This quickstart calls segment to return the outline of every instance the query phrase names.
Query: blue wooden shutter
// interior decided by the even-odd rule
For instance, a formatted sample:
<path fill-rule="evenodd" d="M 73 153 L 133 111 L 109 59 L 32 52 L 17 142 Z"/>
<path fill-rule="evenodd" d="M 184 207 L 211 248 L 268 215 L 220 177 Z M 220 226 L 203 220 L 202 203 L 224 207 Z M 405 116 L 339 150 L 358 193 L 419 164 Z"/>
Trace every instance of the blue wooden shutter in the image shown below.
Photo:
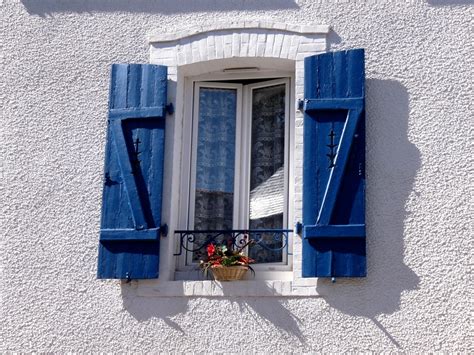
<path fill-rule="evenodd" d="M 165 127 L 165 109 L 167 94 L 167 67 L 143 64 L 113 64 L 111 74 L 108 127 L 105 160 L 103 195 L 98 267 L 98 278 L 129 279 L 140 279 L 157 278 L 159 269 L 159 244 L 161 219 Z"/>
<path fill-rule="evenodd" d="M 314 55 L 305 59 L 304 142 L 303 195 L 303 262 L 302 269 L 303 277 L 361 277 L 366 275 L 365 189 L 365 111 L 364 106 L 365 90 L 364 51 L 360 49 Z"/>

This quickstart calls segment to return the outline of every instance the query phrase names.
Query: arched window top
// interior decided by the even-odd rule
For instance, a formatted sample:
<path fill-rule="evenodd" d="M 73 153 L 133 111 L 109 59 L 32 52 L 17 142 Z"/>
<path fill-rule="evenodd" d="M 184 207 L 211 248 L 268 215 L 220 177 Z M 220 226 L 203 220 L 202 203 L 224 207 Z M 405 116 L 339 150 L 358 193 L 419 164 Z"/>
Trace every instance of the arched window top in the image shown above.
<path fill-rule="evenodd" d="M 180 30 L 175 32 L 161 33 L 156 32 L 151 34 L 149 37 L 149 43 L 177 41 L 188 37 L 205 34 L 211 32 L 222 32 L 231 31 L 236 33 L 241 31 L 244 32 L 255 32 L 259 30 L 263 30 L 278 33 L 291 33 L 303 35 L 320 35 L 324 36 L 328 34 L 330 30 L 330 25 L 306 25 L 288 24 L 280 22 L 262 21 L 232 21 L 230 22 L 217 22 L 209 25 L 195 26 Z"/>

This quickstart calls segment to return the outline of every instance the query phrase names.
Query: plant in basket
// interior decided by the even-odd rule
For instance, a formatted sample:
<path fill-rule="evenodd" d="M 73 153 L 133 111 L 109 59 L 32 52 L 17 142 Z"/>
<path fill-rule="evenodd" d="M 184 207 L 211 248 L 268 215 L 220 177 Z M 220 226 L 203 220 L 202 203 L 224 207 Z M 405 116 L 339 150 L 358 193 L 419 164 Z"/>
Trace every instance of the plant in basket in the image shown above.
<path fill-rule="evenodd" d="M 205 275 L 207 276 L 210 270 L 215 280 L 224 281 L 239 280 L 243 278 L 249 269 L 254 275 L 254 271 L 249 264 L 254 263 L 254 260 L 244 255 L 243 251 L 248 245 L 253 243 L 253 241 L 248 241 L 245 245 L 240 248 L 233 250 L 232 248 L 225 245 L 210 243 L 207 247 L 207 260 L 200 260 L 200 267 Z"/>

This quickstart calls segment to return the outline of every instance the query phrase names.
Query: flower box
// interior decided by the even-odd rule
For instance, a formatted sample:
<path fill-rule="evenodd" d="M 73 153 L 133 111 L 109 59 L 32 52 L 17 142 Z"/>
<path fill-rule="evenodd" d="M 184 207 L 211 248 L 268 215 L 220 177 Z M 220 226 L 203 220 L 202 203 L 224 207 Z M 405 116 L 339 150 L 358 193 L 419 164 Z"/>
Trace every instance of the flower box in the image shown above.
<path fill-rule="evenodd" d="M 215 280 L 220 281 L 231 281 L 240 280 L 244 278 L 248 270 L 247 266 L 237 265 L 239 266 L 227 266 L 229 267 L 224 266 L 211 268 L 212 273 Z"/>
<path fill-rule="evenodd" d="M 207 256 L 206 260 L 200 260 L 200 268 L 207 277 L 209 270 L 212 274 L 214 279 L 220 281 L 226 281 L 241 280 L 245 275 L 249 269 L 254 273 L 253 269 L 248 265 L 254 262 L 254 260 L 243 254 L 243 249 L 254 241 L 249 241 L 241 247 L 236 249 L 233 249 L 232 243 L 229 243 L 229 247 L 225 245 L 216 245 L 211 243 L 207 245 Z"/>

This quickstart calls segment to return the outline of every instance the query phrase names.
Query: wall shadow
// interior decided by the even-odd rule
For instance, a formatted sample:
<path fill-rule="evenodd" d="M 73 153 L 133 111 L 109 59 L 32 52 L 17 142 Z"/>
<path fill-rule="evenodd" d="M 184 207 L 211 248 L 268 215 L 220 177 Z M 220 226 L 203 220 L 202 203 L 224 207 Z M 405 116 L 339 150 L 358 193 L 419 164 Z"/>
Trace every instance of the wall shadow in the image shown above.
<path fill-rule="evenodd" d="M 121 290 L 123 307 L 130 315 L 140 322 L 155 318 L 160 319 L 171 328 L 183 334 L 184 332 L 180 325 L 171 319 L 174 316 L 187 312 L 188 308 L 188 299 L 184 297 L 176 297 L 172 298 L 172 301 L 168 301 L 164 298 L 160 297 L 140 297 L 137 293 L 137 288 L 138 284 L 135 280 L 130 283 L 121 283 Z"/>
<path fill-rule="evenodd" d="M 342 38 L 332 29 L 331 29 L 327 36 L 327 38 L 328 48 L 331 49 L 333 45 L 336 45 L 341 43 L 342 42 Z"/>
<path fill-rule="evenodd" d="M 474 5 L 474 4 L 473 0 L 429 0 L 426 2 L 430 5 L 439 6 L 446 6 L 465 5 Z"/>
<path fill-rule="evenodd" d="M 51 16 L 55 13 L 67 12 L 82 13 L 107 12 L 151 13 L 167 14 L 201 12 L 234 11 L 270 10 L 287 9 L 298 9 L 299 7 L 295 0 L 227 0 L 223 1 L 207 0 L 141 0 L 52 0 L 21 0 L 28 13 L 43 16 Z"/>
<path fill-rule="evenodd" d="M 274 297 L 255 297 L 246 299 L 238 298 L 234 300 L 238 305 L 241 312 L 246 311 L 251 315 L 255 314 L 259 316 L 254 318 L 256 323 L 264 335 L 272 333 L 269 328 L 273 325 L 277 328 L 282 338 L 287 338 L 290 336 L 291 341 L 296 340 L 291 338 L 296 338 L 302 345 L 306 344 L 306 340 L 300 328 L 302 321 L 286 308 L 285 304 L 285 300 Z"/>
<path fill-rule="evenodd" d="M 291 312 L 286 305 L 289 299 L 274 297 L 274 290 L 263 283 L 257 283 L 261 296 L 245 296 L 240 297 L 232 296 L 236 291 L 235 283 L 213 283 L 214 287 L 221 288 L 224 295 L 230 296 L 207 297 L 199 296 L 199 298 L 207 300 L 209 305 L 217 301 L 228 303 L 226 307 L 219 307 L 218 311 L 226 312 L 226 309 L 233 309 L 228 304 L 235 304 L 239 308 L 240 318 L 253 318 L 252 326 L 263 334 L 274 332 L 275 327 L 282 337 L 290 342 L 299 341 L 302 345 L 306 344 L 306 340 L 300 328 L 302 321 Z M 143 322 L 152 319 L 160 319 L 171 328 L 185 335 L 187 331 L 171 318 L 178 315 L 193 311 L 189 309 L 189 297 L 167 297 L 139 296 L 138 291 L 138 284 L 135 280 L 130 283 L 121 283 L 121 290 L 123 307 L 131 316 L 139 322 Z M 243 323 L 238 321 L 238 316 L 234 316 L 234 322 L 227 326 L 237 326 Z M 208 317 L 207 311 L 200 313 L 203 317 Z M 256 285 L 251 282 L 246 287 L 255 287 Z M 207 319 L 195 320 L 204 323 Z"/>
<path fill-rule="evenodd" d="M 291 312 L 285 304 L 290 298 L 283 298 L 275 297 L 275 290 L 264 282 L 252 281 L 246 287 L 257 287 L 259 296 L 239 297 L 230 297 L 229 300 L 237 304 L 241 312 L 246 312 L 252 316 L 256 324 L 264 334 L 271 333 L 270 328 L 272 324 L 279 332 L 282 338 L 286 338 L 290 337 L 291 341 L 297 340 L 302 344 L 306 344 L 306 340 L 300 328 L 302 321 Z M 235 284 L 233 285 L 222 281 L 219 286 L 222 290 L 224 295 L 230 295 L 235 294 Z"/>
<path fill-rule="evenodd" d="M 384 314 L 391 314 L 399 310 L 403 293 L 418 289 L 420 279 L 404 262 L 404 226 L 409 214 L 406 209 L 406 204 L 411 194 L 417 194 L 413 189 L 414 179 L 421 165 L 420 152 L 408 139 L 409 101 L 407 89 L 397 81 L 389 80 L 368 79 L 366 86 L 367 91 L 366 108 L 367 142 L 367 237 L 368 277 L 359 279 L 337 279 L 336 284 L 327 279 L 318 279 L 317 290 L 323 299 L 333 308 L 348 315 L 370 319 L 397 348 L 402 349 L 403 345 L 388 331 L 377 317 Z M 255 325 L 267 333 L 273 326 L 279 330 L 282 337 L 293 339 L 305 344 L 306 340 L 301 330 L 301 322 L 285 305 L 288 299 L 273 297 L 232 297 L 232 285 L 222 283 L 224 297 L 219 299 L 237 304 L 242 313 L 255 315 Z M 173 329 L 184 334 L 186 332 L 172 318 L 177 315 L 189 312 L 188 297 L 176 297 L 168 299 L 152 297 L 138 297 L 133 283 L 122 285 L 123 306 L 137 321 L 145 321 L 152 318 L 160 319 Z M 265 291 L 270 296 L 275 292 L 269 287 Z"/>
<path fill-rule="evenodd" d="M 382 314 L 392 314 L 400 309 L 402 292 L 418 289 L 419 277 L 404 262 L 404 224 L 409 215 L 405 207 L 410 194 L 417 192 L 413 190 L 414 178 L 421 164 L 420 152 L 409 140 L 407 135 L 409 114 L 409 98 L 406 88 L 396 81 L 388 80 L 368 79 L 366 85 L 366 129 L 367 140 L 366 151 L 367 186 L 366 197 L 367 247 L 368 277 L 361 279 L 337 279 L 335 284 L 328 279 L 318 279 L 317 289 L 330 306 L 346 314 L 365 317 L 372 320 L 377 327 L 400 349 L 401 345 L 390 334 L 376 318 Z"/>

